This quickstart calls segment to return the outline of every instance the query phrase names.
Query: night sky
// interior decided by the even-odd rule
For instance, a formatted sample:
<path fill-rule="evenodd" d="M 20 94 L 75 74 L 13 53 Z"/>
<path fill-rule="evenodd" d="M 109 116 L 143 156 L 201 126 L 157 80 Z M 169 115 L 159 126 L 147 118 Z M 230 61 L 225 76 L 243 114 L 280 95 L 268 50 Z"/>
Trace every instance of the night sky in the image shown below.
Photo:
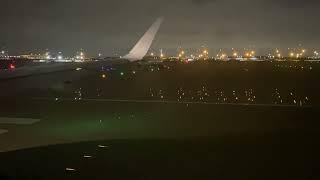
<path fill-rule="evenodd" d="M 186 48 L 197 48 L 204 44 L 212 48 L 229 47 L 246 47 L 253 46 L 258 48 L 277 47 L 281 48 L 294 47 L 301 43 L 304 47 L 319 47 L 320 34 L 320 0 L 314 0 L 89 0 L 1 0 L 0 22 L 0 46 L 5 47 L 12 53 L 21 53 L 36 49 L 42 50 L 47 48 L 62 51 L 66 54 L 71 54 L 82 48 L 93 54 L 100 52 L 106 55 L 110 55 L 115 52 L 123 52 L 132 47 L 139 38 L 153 22 L 157 17 L 164 16 L 165 20 L 154 43 L 152 48 L 175 48 L 180 45 Z"/>

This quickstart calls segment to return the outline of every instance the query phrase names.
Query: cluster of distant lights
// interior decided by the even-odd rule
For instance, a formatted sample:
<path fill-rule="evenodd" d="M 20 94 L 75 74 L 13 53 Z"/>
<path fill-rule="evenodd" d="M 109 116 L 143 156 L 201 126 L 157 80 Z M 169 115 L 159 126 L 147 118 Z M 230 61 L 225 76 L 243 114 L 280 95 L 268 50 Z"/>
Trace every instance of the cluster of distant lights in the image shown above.
<path fill-rule="evenodd" d="M 257 54 L 255 50 L 244 50 L 246 51 L 241 53 L 232 48 L 232 52 L 228 54 L 228 53 L 222 51 L 222 49 L 217 53 L 215 57 L 210 57 L 213 58 L 219 59 L 236 58 L 256 58 Z M 307 58 L 306 54 L 307 50 L 305 49 L 297 49 L 290 50 L 290 48 L 288 48 L 288 52 L 287 56 L 283 55 L 287 53 L 281 53 L 279 49 L 276 49 L 274 53 L 270 53 L 265 56 L 269 58 L 271 59 L 278 58 L 280 58 L 279 59 L 287 57 L 288 58 Z M 210 59 L 209 52 L 206 48 L 199 53 L 195 55 L 193 54 L 187 55 L 187 52 L 184 50 L 180 50 L 177 55 L 176 58 L 181 59 Z M 313 58 L 320 58 L 319 53 L 316 49 L 313 53 Z M 160 58 L 165 58 L 161 48 Z M 156 56 L 155 52 L 151 52 L 150 55 L 152 56 Z"/>
<path fill-rule="evenodd" d="M 216 59 L 239 58 L 254 58 L 258 56 L 255 50 L 251 50 L 245 49 L 241 52 L 236 50 L 232 48 L 230 53 L 224 52 L 221 48 L 215 56 L 211 57 L 209 55 L 209 51 L 206 47 L 201 50 L 198 50 L 198 53 L 192 54 L 194 53 L 187 53 L 187 50 L 180 49 L 175 57 L 175 58 L 180 59 L 207 59 L 211 58 Z M 12 58 L 10 57 L 17 58 L 27 56 L 31 57 L 35 57 L 39 58 L 42 57 L 47 60 L 67 60 L 65 59 L 74 60 L 83 60 L 87 59 L 83 51 L 78 52 L 74 57 L 64 57 L 60 51 L 57 55 L 51 55 L 51 53 L 47 52 L 43 55 L 39 54 L 35 54 L 16 56 L 9 56 L 6 52 L 2 50 L 0 56 L 6 58 Z M 306 54 L 307 50 L 302 48 L 292 49 L 288 48 L 288 54 L 281 52 L 277 47 L 273 53 L 266 54 L 266 58 L 267 57 L 271 59 L 277 58 L 281 59 L 282 58 L 303 58 L 307 57 Z M 160 54 L 155 54 L 157 53 L 152 52 L 149 54 L 153 57 L 167 58 L 167 57 L 161 48 L 160 50 Z M 320 58 L 319 51 L 315 50 L 314 51 L 310 51 L 309 56 L 312 52 L 313 56 L 309 58 Z M 103 55 L 99 52 L 98 57 L 100 57 Z"/>
<path fill-rule="evenodd" d="M 46 59 L 49 60 L 55 59 L 59 60 L 63 60 L 65 58 L 63 57 L 61 52 L 58 53 L 58 56 L 54 57 L 51 56 L 49 52 L 47 52 L 46 55 Z M 80 52 L 80 53 L 76 55 L 74 59 L 79 60 L 85 60 L 86 58 L 84 52 Z"/>
<path fill-rule="evenodd" d="M 47 52 L 43 54 L 38 54 L 32 53 L 24 55 L 13 56 L 9 56 L 6 51 L 2 50 L 1 52 L 0 50 L 0 57 L 3 58 L 18 58 L 35 59 L 52 60 L 83 60 L 87 59 L 84 52 L 80 51 L 82 52 L 77 53 L 77 55 L 73 57 L 64 57 L 62 54 L 62 52 L 58 52 L 57 54 L 52 55 L 52 53 L 51 52 Z M 99 54 L 99 58 L 101 55 L 103 54 Z"/>
<path fill-rule="evenodd" d="M 178 88 L 176 98 L 178 102 L 201 102 L 214 103 L 212 102 L 221 103 L 246 103 L 250 104 L 263 103 L 263 102 L 257 100 L 257 95 L 253 89 L 245 89 L 242 91 L 237 91 L 233 90 L 230 96 L 229 92 L 221 90 L 216 90 L 212 91 L 208 90 L 204 85 L 200 90 L 185 90 L 182 88 Z M 277 105 L 295 105 L 299 106 L 310 105 L 310 100 L 308 96 L 304 96 L 298 97 L 295 95 L 294 91 L 289 92 L 289 94 L 281 95 L 280 91 L 277 88 L 271 95 L 270 103 Z M 157 89 L 149 88 L 148 92 L 148 96 L 153 99 L 155 98 L 161 100 L 169 100 L 174 98 L 173 94 L 168 94 L 166 90 L 161 89 Z"/>
<path fill-rule="evenodd" d="M 298 58 L 303 57 L 306 51 L 305 49 L 302 49 L 301 52 L 291 52 L 290 55 L 291 58 L 295 57 Z"/>

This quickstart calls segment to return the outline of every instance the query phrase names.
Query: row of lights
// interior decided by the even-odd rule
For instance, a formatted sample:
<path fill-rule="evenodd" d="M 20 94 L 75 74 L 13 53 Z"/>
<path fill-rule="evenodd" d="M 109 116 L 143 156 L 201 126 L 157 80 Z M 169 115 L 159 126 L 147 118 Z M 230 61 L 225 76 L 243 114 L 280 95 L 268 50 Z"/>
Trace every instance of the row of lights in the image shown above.
<path fill-rule="evenodd" d="M 45 56 L 47 60 L 54 59 L 62 60 L 64 57 L 63 57 L 61 52 L 59 52 L 57 57 L 55 58 L 50 55 L 50 52 L 46 52 Z M 77 55 L 76 55 L 75 59 L 79 60 L 83 60 L 85 59 L 85 55 L 84 52 L 81 52 Z"/>
<path fill-rule="evenodd" d="M 239 53 L 232 48 L 233 53 L 232 54 L 233 57 L 250 57 L 252 58 L 256 56 L 256 52 L 253 50 L 244 52 L 243 56 L 239 55 Z M 294 57 L 299 58 L 304 57 L 305 53 L 306 53 L 306 49 L 301 49 L 299 50 L 292 51 L 288 53 L 289 57 Z M 209 54 L 209 51 L 205 49 L 201 53 L 196 56 L 195 56 L 192 54 L 189 56 L 192 58 L 197 58 L 195 57 L 201 58 L 207 58 Z M 279 49 L 276 49 L 275 53 L 274 55 L 270 54 L 269 53 L 268 57 L 273 57 L 282 58 L 283 56 Z M 223 53 L 221 49 L 220 48 L 220 52 L 215 56 L 218 58 L 223 59 L 228 57 L 227 53 Z M 182 58 L 186 57 L 186 53 L 184 50 L 180 50 L 178 54 L 178 58 Z M 317 58 L 319 56 L 319 52 L 315 51 L 314 50 L 314 54 Z M 160 56 L 162 59 L 164 56 L 164 55 L 161 48 L 160 53 L 161 51 Z M 152 52 L 151 55 L 152 56 L 156 55 Z M 289 48 L 288 50 L 290 50 Z"/>

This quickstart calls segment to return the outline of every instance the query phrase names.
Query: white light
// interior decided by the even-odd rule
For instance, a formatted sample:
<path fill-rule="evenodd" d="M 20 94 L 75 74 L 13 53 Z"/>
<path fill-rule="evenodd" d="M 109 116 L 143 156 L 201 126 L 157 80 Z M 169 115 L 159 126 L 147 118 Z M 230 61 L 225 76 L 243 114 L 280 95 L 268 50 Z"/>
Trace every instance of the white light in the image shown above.
<path fill-rule="evenodd" d="M 102 145 L 98 145 L 99 148 L 107 148 L 109 146 Z"/>
<path fill-rule="evenodd" d="M 73 168 L 66 168 L 66 171 L 77 171 Z"/>
<path fill-rule="evenodd" d="M 62 60 L 62 56 L 58 56 L 58 59 L 61 60 Z"/>

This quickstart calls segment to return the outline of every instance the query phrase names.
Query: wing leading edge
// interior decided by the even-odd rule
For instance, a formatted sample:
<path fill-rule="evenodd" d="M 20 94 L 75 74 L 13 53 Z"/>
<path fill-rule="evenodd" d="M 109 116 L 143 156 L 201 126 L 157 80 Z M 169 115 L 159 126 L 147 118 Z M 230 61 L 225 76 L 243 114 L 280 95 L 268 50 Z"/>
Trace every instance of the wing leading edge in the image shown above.
<path fill-rule="evenodd" d="M 132 62 L 135 61 L 141 60 L 147 53 L 150 48 L 155 37 L 163 21 L 163 18 L 158 18 L 152 25 L 148 30 L 142 37 L 129 53 L 130 54 L 125 55 L 123 58 L 128 60 Z"/>

